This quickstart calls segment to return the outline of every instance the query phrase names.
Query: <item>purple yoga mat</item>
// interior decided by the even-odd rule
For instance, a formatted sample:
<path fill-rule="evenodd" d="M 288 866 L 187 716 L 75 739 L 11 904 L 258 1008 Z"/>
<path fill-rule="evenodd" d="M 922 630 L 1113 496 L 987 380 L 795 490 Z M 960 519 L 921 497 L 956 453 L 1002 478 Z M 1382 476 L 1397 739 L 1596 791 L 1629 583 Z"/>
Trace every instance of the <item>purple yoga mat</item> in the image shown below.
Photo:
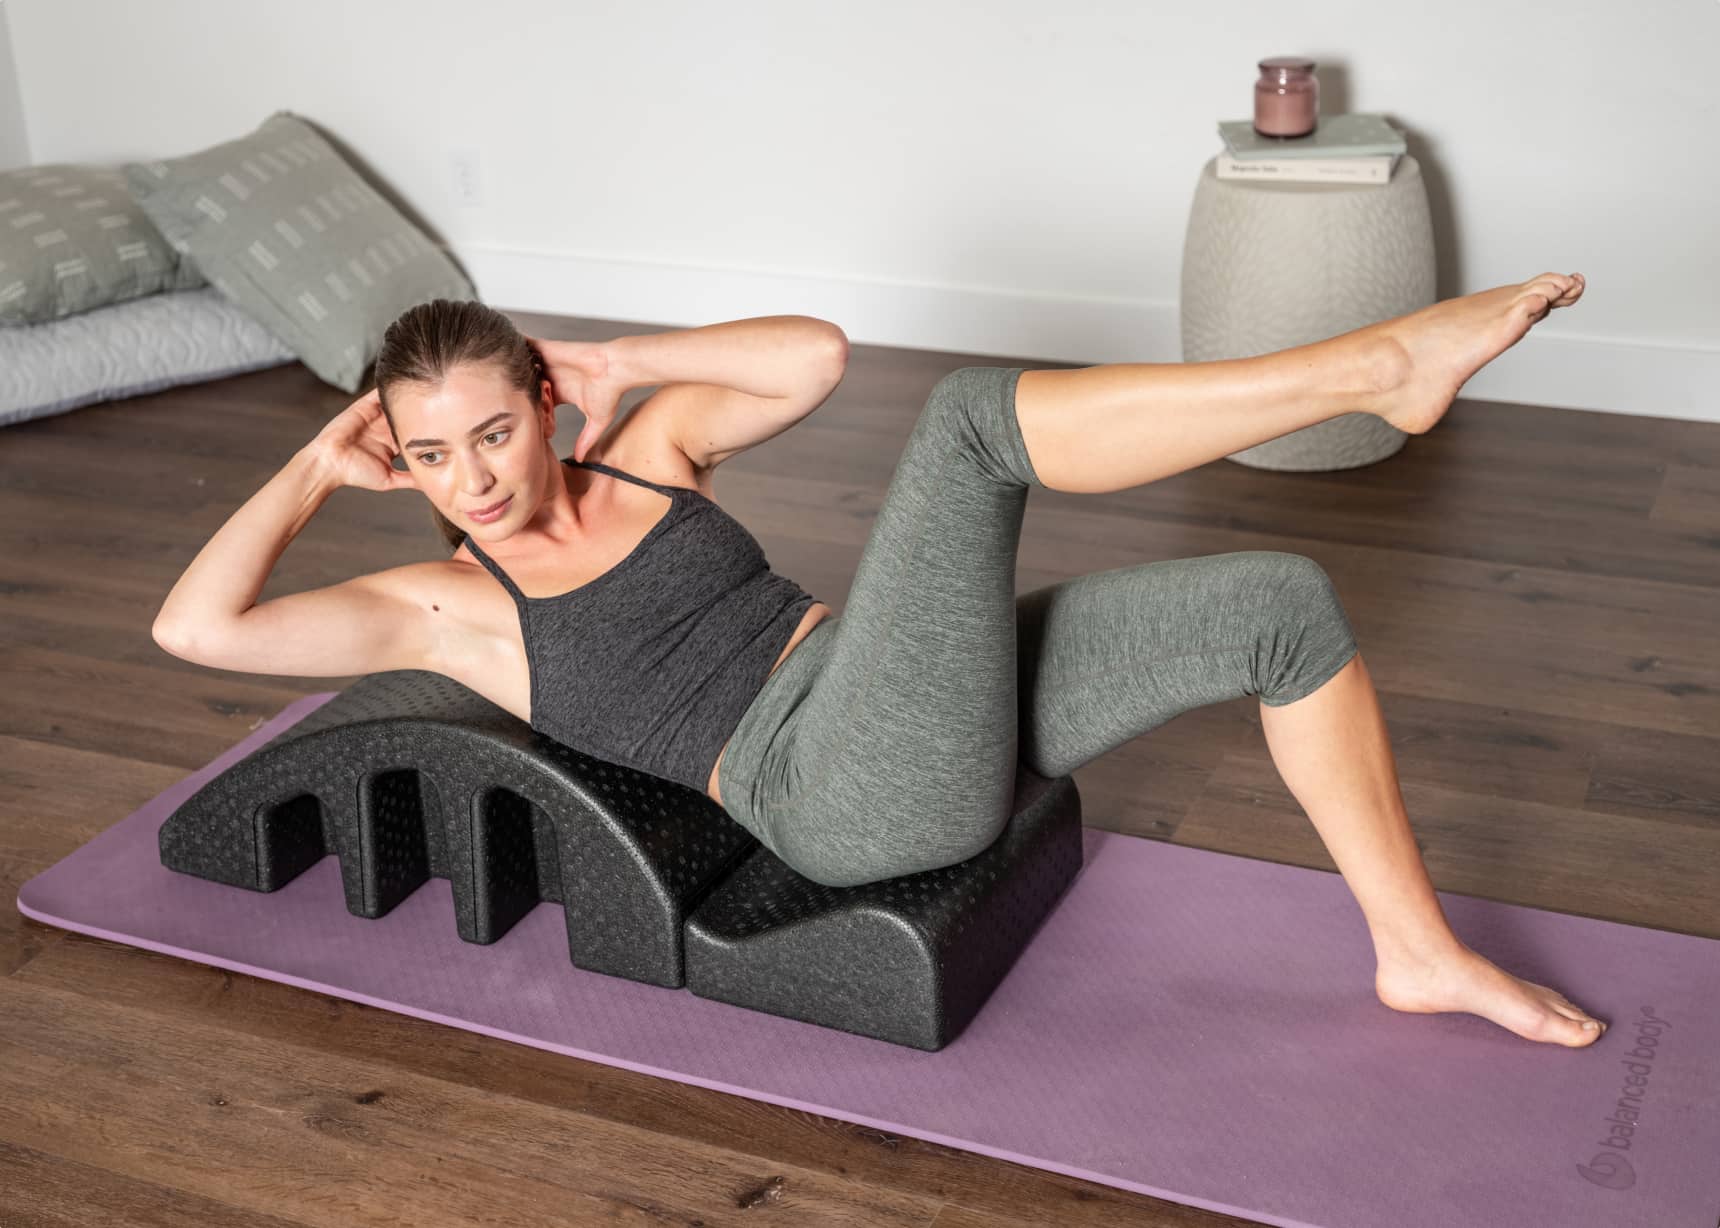
<path fill-rule="evenodd" d="M 172 872 L 160 865 L 156 834 L 165 817 L 203 783 L 336 695 L 331 691 L 301 698 L 237 745 L 21 887 L 19 910 L 41 922 L 557 1052 L 773 1103 L 1275 1225 L 1339 1228 L 1557 1225 L 1561 1228 L 1715 1228 L 1720 1202 L 1720 942 L 1441 892 L 1452 926 L 1467 943 L 1517 975 L 1555 987 L 1612 1025 L 1589 1049 L 1531 1043 L 1478 1016 L 1394 1013 L 1373 997 L 1373 949 L 1358 908 L 1338 875 L 1086 829 L 1086 866 L 976 1018 L 952 1044 L 934 1054 L 573 967 L 560 905 L 542 903 L 493 946 L 459 940 L 448 881 L 435 877 L 386 916 L 372 921 L 348 914 L 332 854 L 274 894 L 257 893 Z"/>

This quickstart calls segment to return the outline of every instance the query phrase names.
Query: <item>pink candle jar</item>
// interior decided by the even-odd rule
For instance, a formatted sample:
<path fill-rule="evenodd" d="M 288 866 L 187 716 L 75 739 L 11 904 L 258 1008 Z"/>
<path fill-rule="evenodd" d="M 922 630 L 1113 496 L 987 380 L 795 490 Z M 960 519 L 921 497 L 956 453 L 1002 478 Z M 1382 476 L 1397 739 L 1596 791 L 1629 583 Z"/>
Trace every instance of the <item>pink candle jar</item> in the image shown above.
<path fill-rule="evenodd" d="M 1306 136 L 1315 130 L 1318 111 L 1318 81 L 1314 75 L 1315 61 L 1303 57 L 1285 56 L 1259 60 L 1260 75 L 1255 84 L 1253 128 L 1262 136 L 1289 138 Z"/>

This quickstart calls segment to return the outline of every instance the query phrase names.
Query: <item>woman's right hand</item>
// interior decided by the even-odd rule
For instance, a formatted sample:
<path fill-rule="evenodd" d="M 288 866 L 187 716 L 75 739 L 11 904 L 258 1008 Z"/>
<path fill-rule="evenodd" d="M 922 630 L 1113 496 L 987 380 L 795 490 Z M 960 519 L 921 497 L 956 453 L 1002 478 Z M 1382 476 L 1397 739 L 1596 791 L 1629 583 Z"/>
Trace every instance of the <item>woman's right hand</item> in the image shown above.
<path fill-rule="evenodd" d="M 397 450 L 387 419 L 382 410 L 379 391 L 373 388 L 328 422 L 307 447 L 332 483 L 376 491 L 419 489 L 410 470 L 395 470 L 391 464 Z"/>

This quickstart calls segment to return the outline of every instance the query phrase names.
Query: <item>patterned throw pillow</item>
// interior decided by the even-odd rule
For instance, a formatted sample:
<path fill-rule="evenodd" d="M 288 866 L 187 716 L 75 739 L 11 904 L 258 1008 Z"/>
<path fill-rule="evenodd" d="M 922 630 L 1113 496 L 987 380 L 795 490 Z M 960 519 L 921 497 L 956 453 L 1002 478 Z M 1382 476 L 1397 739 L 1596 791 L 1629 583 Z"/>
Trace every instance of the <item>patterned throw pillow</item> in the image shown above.
<path fill-rule="evenodd" d="M 212 380 L 296 361 L 294 356 L 270 333 L 210 285 L 193 290 L 149 295 L 26 328 L 0 329 L 0 427 L 61 413 L 90 404 L 139 396 L 175 386 Z"/>
<path fill-rule="evenodd" d="M 43 323 L 161 291 L 198 288 L 206 284 L 193 262 L 182 260 L 129 195 L 125 174 L 117 167 L 50 163 L 0 172 L 0 325 L 21 326 Z"/>
<path fill-rule="evenodd" d="M 276 111 L 251 134 L 178 159 L 124 165 L 131 194 L 172 246 L 187 254 L 208 281 L 283 341 L 320 379 L 356 394 L 387 326 L 405 309 L 432 298 L 475 299 L 474 287 L 445 254 L 356 173 L 314 128 L 290 111 Z"/>

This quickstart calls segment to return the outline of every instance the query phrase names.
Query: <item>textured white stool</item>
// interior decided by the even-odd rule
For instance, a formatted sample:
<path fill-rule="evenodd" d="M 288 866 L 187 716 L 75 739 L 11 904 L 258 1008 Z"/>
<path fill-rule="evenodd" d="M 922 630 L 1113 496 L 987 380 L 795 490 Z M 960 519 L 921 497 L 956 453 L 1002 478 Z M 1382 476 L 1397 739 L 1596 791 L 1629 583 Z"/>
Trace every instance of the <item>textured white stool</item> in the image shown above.
<path fill-rule="evenodd" d="M 1389 183 L 1372 185 L 1219 180 L 1212 159 L 1203 168 L 1191 208 L 1183 253 L 1180 314 L 1183 362 L 1199 362 L 1249 357 L 1318 341 L 1427 306 L 1435 302 L 1435 250 L 1426 191 L 1416 158 L 1402 154 Z M 1407 435 L 1375 415 L 1356 411 L 1231 454 L 1228 459 L 1257 468 L 1280 470 L 1330 470 L 1356 467 L 1384 459 L 1401 449 Z"/>

